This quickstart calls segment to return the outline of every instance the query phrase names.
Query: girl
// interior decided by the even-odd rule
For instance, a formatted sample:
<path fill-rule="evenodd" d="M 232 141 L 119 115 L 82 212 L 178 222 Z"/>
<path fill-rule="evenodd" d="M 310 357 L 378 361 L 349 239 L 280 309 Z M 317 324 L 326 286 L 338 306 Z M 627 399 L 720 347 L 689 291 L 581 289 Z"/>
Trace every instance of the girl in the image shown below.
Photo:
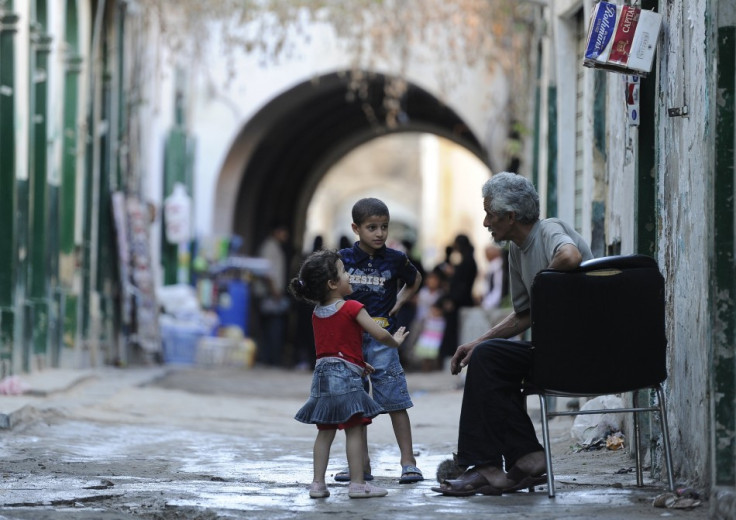
<path fill-rule="evenodd" d="M 349 498 L 365 498 L 386 496 L 387 490 L 365 482 L 363 463 L 363 430 L 373 417 L 384 411 L 366 392 L 363 385 L 363 376 L 372 372 L 373 368 L 364 361 L 362 353 L 362 334 L 364 330 L 377 340 L 393 348 L 398 348 L 408 334 L 403 326 L 392 335 L 374 321 L 358 301 L 344 301 L 344 297 L 352 292 L 348 275 L 338 254 L 333 251 L 322 250 L 312 253 L 302 265 L 298 276 L 290 281 L 289 290 L 298 299 L 317 304 L 312 317 L 317 359 L 308 401 L 294 416 L 300 422 L 317 425 L 318 432 L 313 451 L 314 477 L 309 492 L 311 498 L 324 498 L 330 495 L 324 480 L 331 446 L 337 429 L 345 429 L 346 449 L 350 475 Z"/>

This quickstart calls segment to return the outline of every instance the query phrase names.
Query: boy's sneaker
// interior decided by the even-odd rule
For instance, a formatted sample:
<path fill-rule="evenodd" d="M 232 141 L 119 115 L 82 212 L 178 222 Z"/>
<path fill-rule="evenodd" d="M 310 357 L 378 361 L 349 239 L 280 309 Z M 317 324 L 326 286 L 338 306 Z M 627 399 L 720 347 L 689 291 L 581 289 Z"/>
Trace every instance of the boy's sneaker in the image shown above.
<path fill-rule="evenodd" d="M 310 486 L 309 490 L 309 494 L 310 498 L 325 498 L 330 496 L 330 492 L 327 488 L 325 483 L 313 482 Z"/>
<path fill-rule="evenodd" d="M 388 490 L 371 484 L 370 483 L 356 484 L 351 483 L 348 488 L 348 496 L 351 498 L 363 498 L 382 497 L 388 495 Z"/>

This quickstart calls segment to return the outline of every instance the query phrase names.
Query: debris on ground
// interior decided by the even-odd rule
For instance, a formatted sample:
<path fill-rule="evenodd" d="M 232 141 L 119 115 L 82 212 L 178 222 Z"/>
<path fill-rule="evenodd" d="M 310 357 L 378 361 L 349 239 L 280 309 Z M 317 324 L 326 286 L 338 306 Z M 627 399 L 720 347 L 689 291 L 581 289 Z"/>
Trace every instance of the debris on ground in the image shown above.
<path fill-rule="evenodd" d="M 621 431 L 612 434 L 607 437 L 606 442 L 606 448 L 613 451 L 623 449 L 624 447 L 624 437 Z"/>
<path fill-rule="evenodd" d="M 672 509 L 692 509 L 701 505 L 700 493 L 693 489 L 685 487 L 686 488 L 679 488 L 673 493 L 665 493 L 657 496 L 653 501 L 653 506 L 656 507 Z"/>
<path fill-rule="evenodd" d="M 4 378 L 0 382 L 0 395 L 21 395 L 28 391 L 30 387 L 19 377 L 15 375 Z"/>

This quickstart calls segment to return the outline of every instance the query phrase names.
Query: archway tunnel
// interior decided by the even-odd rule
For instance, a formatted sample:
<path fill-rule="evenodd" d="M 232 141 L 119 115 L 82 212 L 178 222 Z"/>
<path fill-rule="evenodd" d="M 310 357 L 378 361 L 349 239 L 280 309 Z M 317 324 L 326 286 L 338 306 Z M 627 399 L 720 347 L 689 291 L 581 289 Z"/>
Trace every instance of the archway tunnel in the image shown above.
<path fill-rule="evenodd" d="M 237 156 L 239 182 L 232 208 L 232 232 L 243 239 L 242 253 L 252 255 L 267 234 L 271 223 L 277 220 L 291 227 L 295 248 L 300 248 L 304 230 L 306 213 L 313 193 L 324 175 L 338 160 L 353 149 L 374 138 L 397 132 L 424 132 L 444 137 L 467 149 L 481 161 L 488 165 L 487 152 L 459 116 L 436 97 L 414 84 L 408 84 L 399 99 L 400 109 L 396 126 L 387 124 L 388 113 L 385 92 L 391 78 L 381 74 L 365 73 L 357 90 L 351 90 L 351 72 L 327 74 L 302 83 L 279 96 L 259 111 L 244 127 L 234 142 L 229 154 Z M 221 207 L 215 211 L 227 211 Z"/>

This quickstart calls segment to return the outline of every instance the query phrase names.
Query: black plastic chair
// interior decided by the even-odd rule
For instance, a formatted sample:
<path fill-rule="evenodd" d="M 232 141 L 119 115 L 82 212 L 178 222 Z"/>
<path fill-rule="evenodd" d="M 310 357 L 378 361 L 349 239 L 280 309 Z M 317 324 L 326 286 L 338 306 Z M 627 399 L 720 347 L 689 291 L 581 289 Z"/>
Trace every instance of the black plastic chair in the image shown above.
<path fill-rule="evenodd" d="M 547 470 L 548 492 L 550 499 L 555 496 L 548 423 L 552 416 L 633 412 L 634 423 L 637 487 L 643 485 L 638 414 L 642 412 L 657 412 L 661 423 L 666 468 L 670 492 L 674 490 L 673 470 L 664 394 L 661 384 L 667 377 L 664 296 L 664 280 L 653 258 L 641 255 L 602 257 L 585 262 L 576 271 L 543 270 L 534 279 L 531 298 L 532 340 L 535 350 L 533 367 L 524 392 L 539 394 Z M 546 396 L 588 397 L 633 392 L 632 407 L 613 409 L 574 411 L 549 411 Z M 659 405 L 638 407 L 637 392 L 644 389 L 654 389 Z"/>

